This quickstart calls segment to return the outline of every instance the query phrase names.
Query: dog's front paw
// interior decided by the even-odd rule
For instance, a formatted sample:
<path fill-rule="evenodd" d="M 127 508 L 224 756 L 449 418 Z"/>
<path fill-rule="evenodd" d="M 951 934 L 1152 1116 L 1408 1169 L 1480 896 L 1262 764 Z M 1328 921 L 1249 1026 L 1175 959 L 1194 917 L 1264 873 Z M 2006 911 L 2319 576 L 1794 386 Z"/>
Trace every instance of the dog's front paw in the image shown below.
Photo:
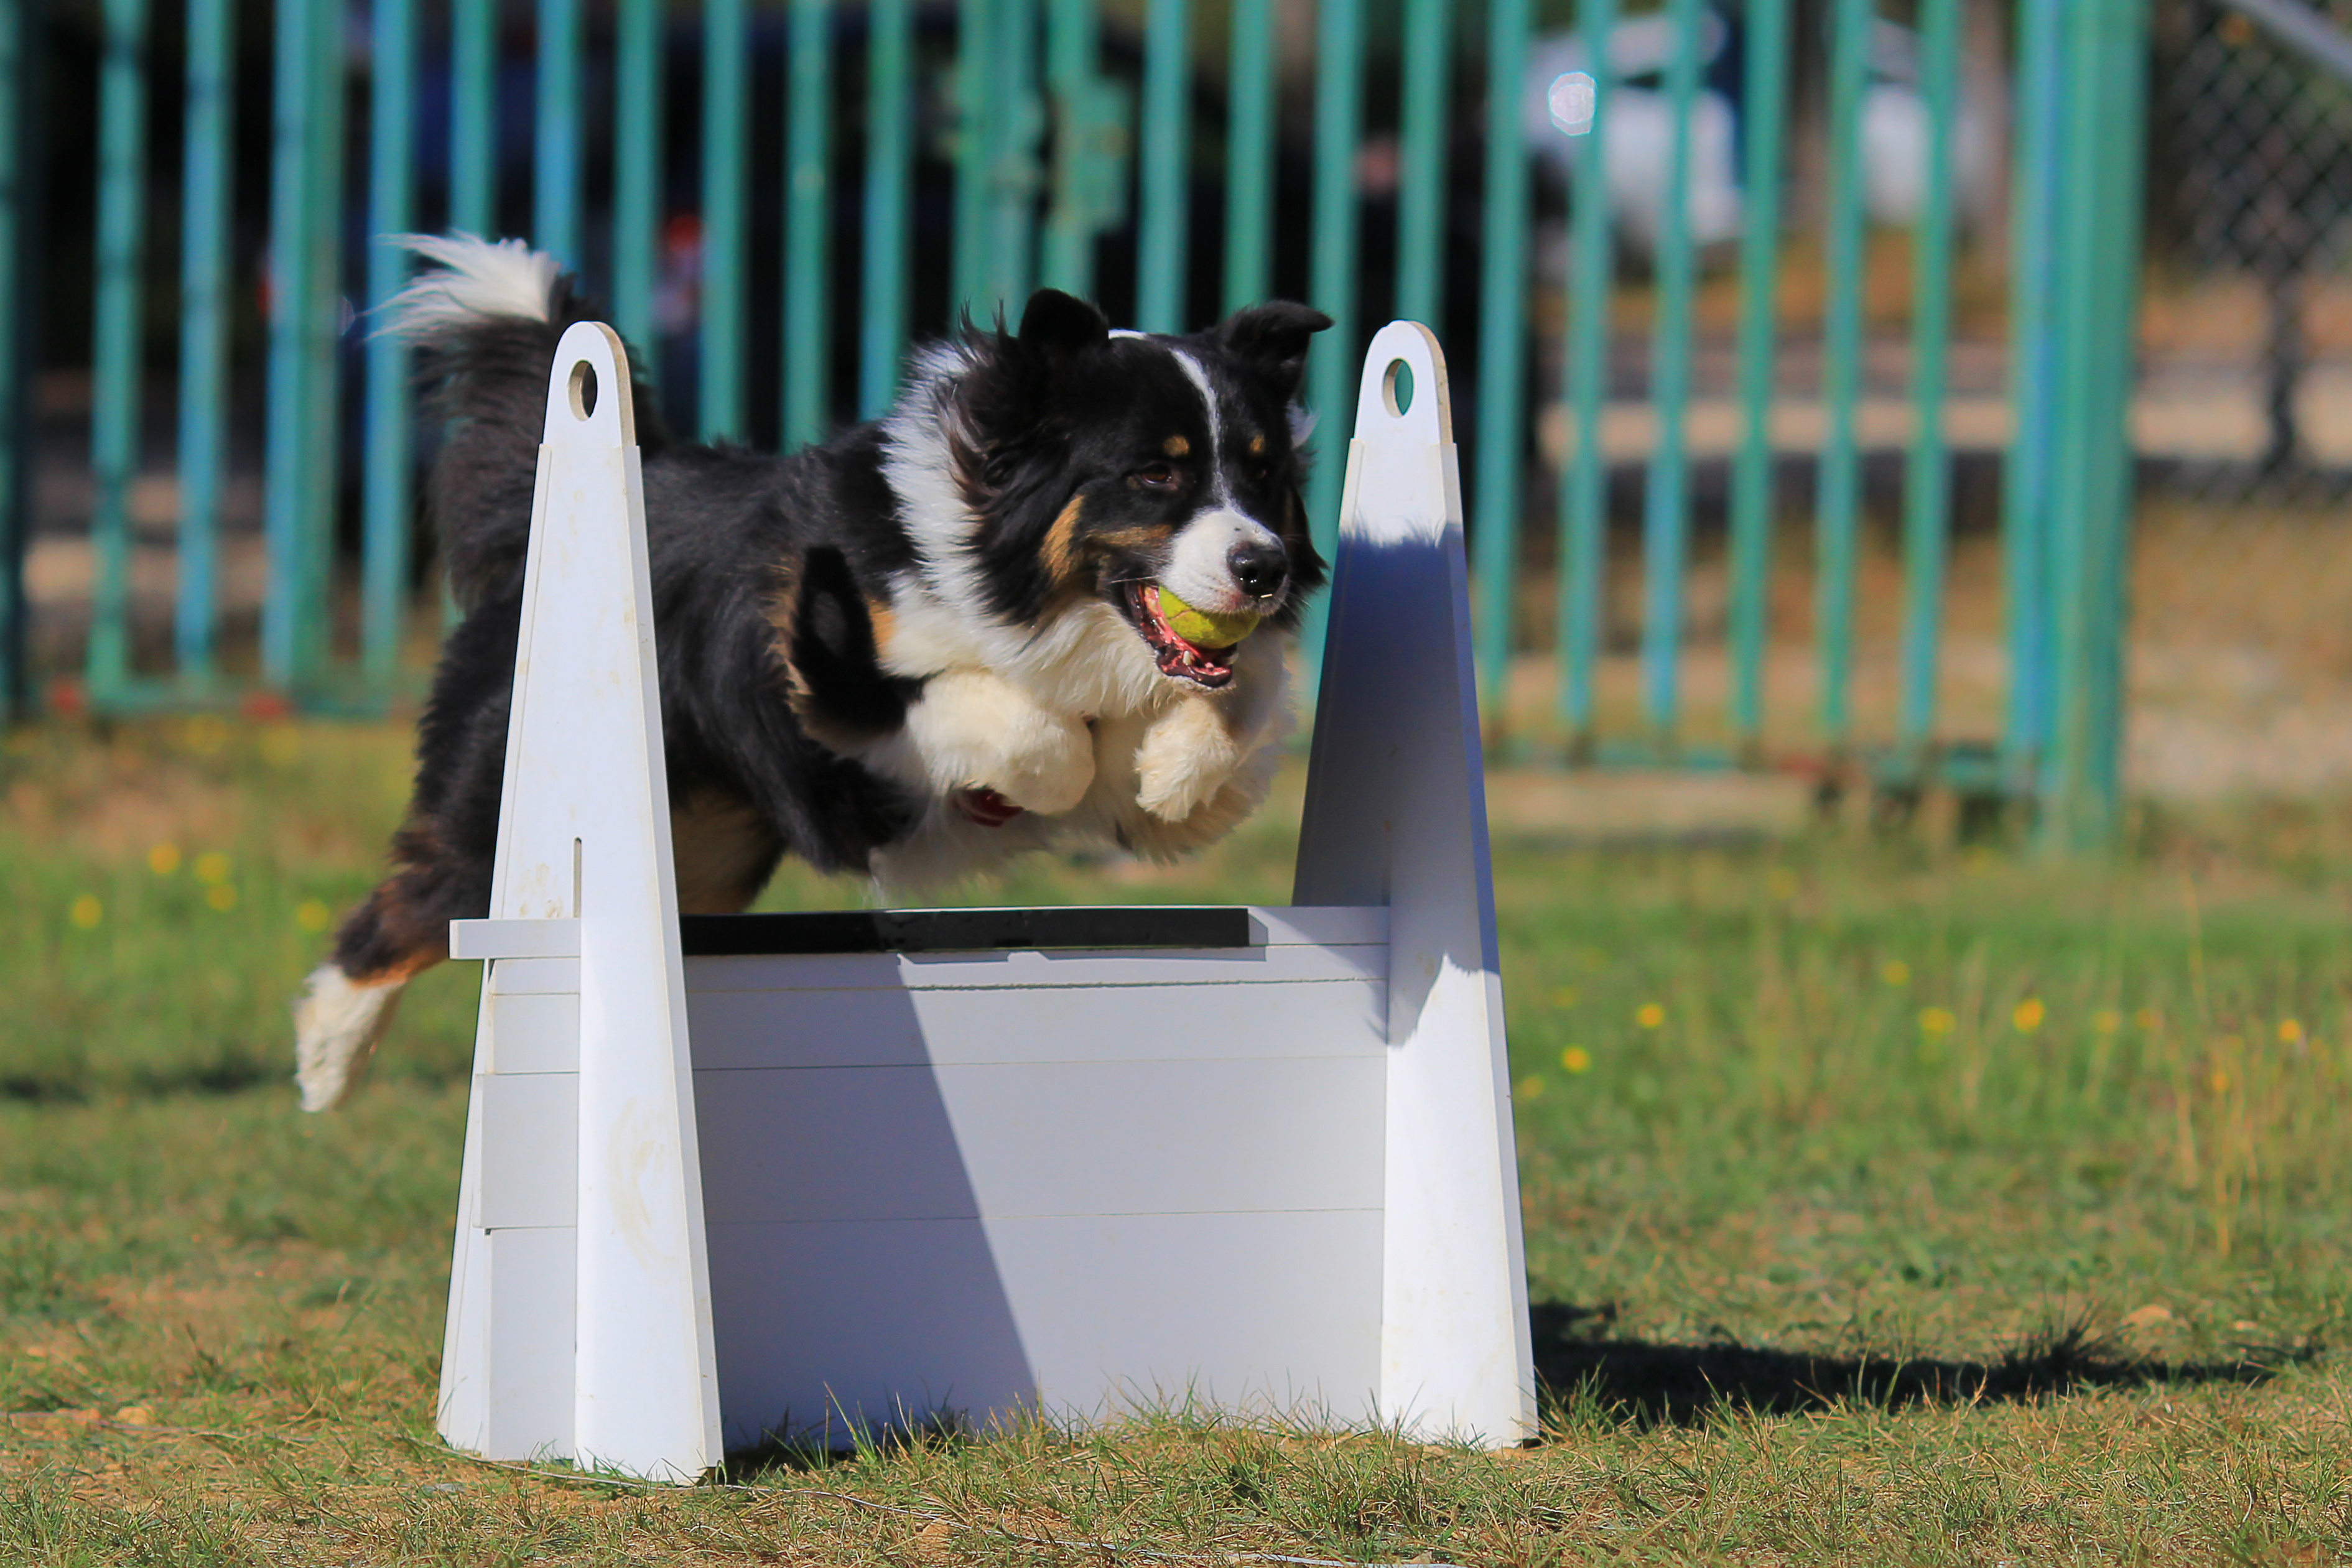
<path fill-rule="evenodd" d="M 1091 735 L 1082 718 L 1047 709 L 1007 681 L 982 671 L 953 671 L 927 680 L 921 696 L 909 706 L 905 725 L 931 781 L 942 793 L 971 789 L 992 790 L 1013 805 L 1046 816 L 1068 811 L 1085 796 L 1094 779 L 1095 758 Z"/>
<path fill-rule="evenodd" d="M 1232 733 L 1220 705 L 1202 698 L 1180 701 L 1149 727 L 1135 756 L 1139 780 L 1137 801 L 1150 814 L 1170 823 L 1181 822 L 1223 786 L 1242 759 L 1242 748 Z"/>

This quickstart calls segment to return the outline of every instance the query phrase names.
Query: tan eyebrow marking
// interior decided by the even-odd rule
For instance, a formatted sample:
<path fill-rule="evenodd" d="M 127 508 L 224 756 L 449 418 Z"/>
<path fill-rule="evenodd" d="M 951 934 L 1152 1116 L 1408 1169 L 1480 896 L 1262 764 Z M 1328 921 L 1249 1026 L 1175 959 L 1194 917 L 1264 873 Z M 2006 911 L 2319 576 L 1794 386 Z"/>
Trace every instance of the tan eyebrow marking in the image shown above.
<path fill-rule="evenodd" d="M 1170 436 L 1163 444 L 1162 449 L 1165 455 L 1172 458 L 1181 458 L 1189 455 L 1191 448 L 1188 439 L 1180 434 Z"/>
<path fill-rule="evenodd" d="M 1266 449 L 1266 439 L 1262 434 L 1251 437 L 1247 446 L 1248 452 L 1253 455 L 1263 455 Z"/>
<path fill-rule="evenodd" d="M 878 653 L 887 650 L 895 634 L 895 611 L 887 600 L 868 597 L 866 601 L 876 647 Z"/>

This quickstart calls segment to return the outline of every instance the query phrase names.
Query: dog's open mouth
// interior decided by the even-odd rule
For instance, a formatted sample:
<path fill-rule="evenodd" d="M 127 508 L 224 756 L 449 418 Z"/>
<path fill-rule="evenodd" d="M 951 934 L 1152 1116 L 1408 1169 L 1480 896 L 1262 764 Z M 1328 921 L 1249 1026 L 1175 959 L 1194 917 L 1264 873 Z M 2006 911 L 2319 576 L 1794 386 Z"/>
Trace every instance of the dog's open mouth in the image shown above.
<path fill-rule="evenodd" d="M 1218 648 L 1203 647 L 1182 637 L 1169 623 L 1160 608 L 1160 593 L 1156 585 L 1144 584 L 1129 588 L 1135 621 L 1141 636 L 1154 653 L 1160 673 L 1171 678 L 1187 680 L 1205 688 L 1216 689 L 1232 681 L 1234 645 Z"/>

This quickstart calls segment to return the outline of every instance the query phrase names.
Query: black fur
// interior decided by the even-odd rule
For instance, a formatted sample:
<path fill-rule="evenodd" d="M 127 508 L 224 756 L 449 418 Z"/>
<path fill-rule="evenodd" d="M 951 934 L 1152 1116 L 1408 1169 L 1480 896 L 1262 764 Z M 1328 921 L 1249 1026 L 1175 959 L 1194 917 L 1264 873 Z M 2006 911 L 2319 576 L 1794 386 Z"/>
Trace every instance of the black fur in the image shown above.
<path fill-rule="evenodd" d="M 885 468 L 884 427 L 867 423 L 786 458 L 671 441 L 646 382 L 635 382 L 635 415 L 644 475 L 669 796 L 675 810 L 715 809 L 756 820 L 722 904 L 748 903 L 786 852 L 826 872 L 867 870 L 872 853 L 911 830 L 928 803 L 838 749 L 895 730 L 923 681 L 883 669 L 872 610 L 920 554 Z M 488 914 L 525 559 L 548 373 L 563 329 L 593 314 L 566 278 L 552 290 L 549 320 L 486 316 L 420 334 L 420 375 L 446 435 L 427 490 L 464 622 L 448 638 L 419 732 L 418 771 L 409 814 L 393 844 L 394 873 L 340 928 L 334 960 L 355 981 L 405 976 L 446 956 L 447 921 Z M 1204 479 L 1198 456 L 1211 444 L 1202 403 L 1167 363 L 1139 374 L 1142 345 L 1109 338 L 1094 307 L 1049 290 L 1032 299 L 1018 334 L 966 329 L 962 373 L 909 391 L 937 400 L 965 499 L 976 516 L 990 609 L 1017 622 L 1049 613 L 1058 595 L 1098 593 L 1134 617 L 1129 585 L 1151 578 L 1170 530 Z M 1184 343 L 1236 397 L 1228 443 L 1261 442 L 1238 497 L 1283 538 L 1291 583 L 1278 617 L 1289 623 L 1324 570 L 1306 535 L 1286 413 L 1309 334 L 1328 321 L 1305 307 L 1274 304 Z M 1181 433 L 1194 445 L 1164 488 L 1139 461 Z M 1046 555 L 1055 521 L 1075 495 L 1083 523 L 1056 561 Z"/>

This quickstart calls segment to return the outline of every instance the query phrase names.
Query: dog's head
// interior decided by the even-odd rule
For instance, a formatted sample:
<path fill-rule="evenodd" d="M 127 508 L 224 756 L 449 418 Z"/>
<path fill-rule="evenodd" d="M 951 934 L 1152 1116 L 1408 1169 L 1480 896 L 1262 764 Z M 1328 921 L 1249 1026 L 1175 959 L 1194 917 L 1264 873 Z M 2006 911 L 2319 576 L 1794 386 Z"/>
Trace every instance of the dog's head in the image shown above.
<path fill-rule="evenodd" d="M 1108 604 L 1132 627 L 1165 677 L 1213 690 L 1232 681 L 1231 649 L 1186 640 L 1160 610 L 1160 589 L 1211 617 L 1257 615 L 1275 627 L 1295 628 L 1304 596 L 1323 583 L 1326 567 L 1310 542 L 1300 491 L 1303 422 L 1295 403 L 1310 336 L 1332 322 L 1306 306 L 1276 302 L 1240 311 L 1213 329 L 1185 338 L 1111 331 L 1096 308 L 1062 292 L 1043 289 L 1030 299 L 1017 332 L 968 330 L 959 346 L 960 371 L 940 385 L 940 415 L 953 481 L 974 527 L 965 543 L 987 612 L 1014 622 L 1034 622 L 1092 597 Z"/>

